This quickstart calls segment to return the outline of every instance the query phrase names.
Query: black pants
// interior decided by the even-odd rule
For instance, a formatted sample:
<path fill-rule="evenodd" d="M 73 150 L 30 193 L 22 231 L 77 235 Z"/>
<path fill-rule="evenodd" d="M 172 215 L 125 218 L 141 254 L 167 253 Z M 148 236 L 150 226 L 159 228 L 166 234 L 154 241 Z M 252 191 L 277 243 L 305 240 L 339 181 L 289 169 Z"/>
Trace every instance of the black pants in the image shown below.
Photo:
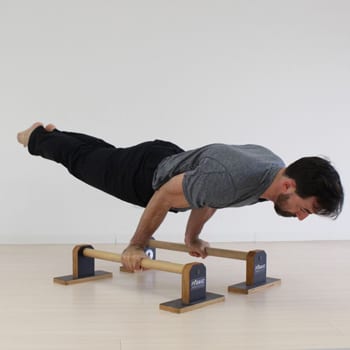
<path fill-rule="evenodd" d="M 77 178 L 90 185 L 129 203 L 145 207 L 154 193 L 152 186 L 153 173 L 162 159 L 168 156 L 183 152 L 181 148 L 169 142 L 158 140 L 147 142 L 128 148 L 117 148 L 100 139 L 87 135 L 56 130 L 48 132 L 42 127 L 38 127 L 32 133 L 28 145 L 28 149 L 31 154 L 55 161 L 66 167 L 69 172 Z"/>

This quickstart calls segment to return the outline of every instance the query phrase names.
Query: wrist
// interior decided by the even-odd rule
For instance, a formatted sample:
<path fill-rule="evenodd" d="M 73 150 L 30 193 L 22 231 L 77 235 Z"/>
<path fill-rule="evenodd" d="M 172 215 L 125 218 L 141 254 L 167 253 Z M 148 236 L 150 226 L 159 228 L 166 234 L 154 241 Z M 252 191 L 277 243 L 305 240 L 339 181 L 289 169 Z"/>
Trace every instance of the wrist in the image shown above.
<path fill-rule="evenodd" d="M 131 247 L 141 249 L 145 249 L 146 245 L 145 243 L 139 241 L 135 241 L 131 240 L 128 246 L 129 247 Z"/>
<path fill-rule="evenodd" d="M 193 236 L 185 235 L 185 237 L 184 241 L 186 245 L 189 244 L 190 244 L 198 240 L 199 239 L 199 235 Z"/>

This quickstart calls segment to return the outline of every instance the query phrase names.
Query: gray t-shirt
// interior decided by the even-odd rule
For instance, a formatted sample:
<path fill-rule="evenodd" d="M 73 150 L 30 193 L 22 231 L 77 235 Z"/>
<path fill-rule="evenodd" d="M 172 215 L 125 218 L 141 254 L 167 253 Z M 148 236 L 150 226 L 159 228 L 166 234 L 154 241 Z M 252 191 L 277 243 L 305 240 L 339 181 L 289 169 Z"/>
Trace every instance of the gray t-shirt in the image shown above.
<path fill-rule="evenodd" d="M 185 173 L 183 183 L 184 195 L 192 208 L 210 207 L 214 208 L 237 207 L 258 203 L 260 197 L 270 185 L 279 170 L 285 166 L 284 162 L 276 155 L 266 148 L 256 145 L 238 145 L 212 144 L 197 149 L 184 152 L 163 159 L 155 171 L 153 181 L 153 188 L 157 190 L 172 177 L 181 173 Z"/>

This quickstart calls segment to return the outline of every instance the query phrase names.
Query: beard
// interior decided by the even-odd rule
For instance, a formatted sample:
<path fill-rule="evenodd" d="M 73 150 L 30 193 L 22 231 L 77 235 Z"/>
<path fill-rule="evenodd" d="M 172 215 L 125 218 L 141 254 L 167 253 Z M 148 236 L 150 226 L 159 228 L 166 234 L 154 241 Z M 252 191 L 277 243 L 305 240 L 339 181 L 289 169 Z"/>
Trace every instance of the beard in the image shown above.
<path fill-rule="evenodd" d="M 279 216 L 286 217 L 296 217 L 296 215 L 286 210 L 285 208 L 288 201 L 291 196 L 291 194 L 280 194 L 277 198 L 277 199 L 274 206 L 275 211 Z"/>

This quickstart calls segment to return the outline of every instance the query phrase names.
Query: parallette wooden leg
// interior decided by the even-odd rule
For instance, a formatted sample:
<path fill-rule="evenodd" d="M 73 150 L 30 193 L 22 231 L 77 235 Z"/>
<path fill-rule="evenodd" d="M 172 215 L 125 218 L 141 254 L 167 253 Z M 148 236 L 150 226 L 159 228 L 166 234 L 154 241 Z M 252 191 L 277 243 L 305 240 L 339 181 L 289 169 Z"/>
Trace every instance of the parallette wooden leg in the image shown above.
<path fill-rule="evenodd" d="M 281 283 L 281 279 L 271 278 L 266 276 L 267 266 L 267 257 L 265 251 L 261 250 L 256 250 L 248 252 L 246 262 L 246 281 L 244 282 L 229 286 L 227 291 L 242 294 L 251 294 L 266 288 L 277 285 Z"/>
<path fill-rule="evenodd" d="M 54 283 L 66 285 L 81 283 L 96 280 L 104 279 L 112 277 L 112 273 L 104 271 L 95 271 L 95 258 L 85 257 L 83 254 L 83 250 L 86 248 L 94 249 L 91 245 L 78 245 L 73 248 L 72 254 L 73 260 L 73 274 L 53 278 Z"/>
<path fill-rule="evenodd" d="M 163 310 L 175 313 L 183 313 L 204 307 L 216 303 L 224 301 L 224 296 L 218 294 L 206 292 L 206 269 L 204 264 L 198 263 L 191 263 L 184 266 L 182 274 L 182 298 L 160 304 L 160 309 Z"/>

